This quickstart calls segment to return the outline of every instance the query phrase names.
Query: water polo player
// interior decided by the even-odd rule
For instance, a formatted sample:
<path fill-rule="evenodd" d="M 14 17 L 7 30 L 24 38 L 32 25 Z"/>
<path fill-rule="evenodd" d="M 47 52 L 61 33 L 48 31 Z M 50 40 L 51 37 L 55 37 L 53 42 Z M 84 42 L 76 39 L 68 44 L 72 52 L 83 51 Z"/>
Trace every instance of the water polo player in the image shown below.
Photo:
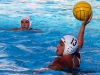
<path fill-rule="evenodd" d="M 80 55 L 80 49 L 82 48 L 84 40 L 84 35 L 85 27 L 90 21 L 92 17 L 92 14 L 89 18 L 85 18 L 85 19 L 82 24 L 77 38 L 73 37 L 75 36 L 70 35 L 66 35 L 60 39 L 60 41 L 57 47 L 57 51 L 56 52 L 59 57 L 56 58 L 53 62 L 48 68 L 50 69 L 57 70 L 63 70 L 64 68 L 73 69 L 79 67 L 81 58 Z"/>
<path fill-rule="evenodd" d="M 13 28 L 10 30 L 32 30 L 32 28 L 30 28 L 32 24 L 32 20 L 31 19 L 28 15 L 24 15 L 21 20 L 20 23 L 21 28 Z"/>
<path fill-rule="evenodd" d="M 59 70 L 59 71 L 67 69 L 74 69 L 78 67 L 79 67 L 81 58 L 80 55 L 80 51 L 83 45 L 84 40 L 84 36 L 85 26 L 89 23 L 92 18 L 92 14 L 89 18 L 85 18 L 85 19 L 82 24 L 80 30 L 78 34 L 78 36 L 76 39 L 74 36 L 70 35 L 66 35 L 61 38 L 57 46 L 57 48 L 56 52 L 58 56 L 58 57 L 54 59 L 54 60 L 51 64 L 51 66 L 50 64 L 47 68 L 43 68 L 39 69 L 33 71 L 35 72 L 41 72 L 46 71 L 51 69 L 54 70 Z"/>

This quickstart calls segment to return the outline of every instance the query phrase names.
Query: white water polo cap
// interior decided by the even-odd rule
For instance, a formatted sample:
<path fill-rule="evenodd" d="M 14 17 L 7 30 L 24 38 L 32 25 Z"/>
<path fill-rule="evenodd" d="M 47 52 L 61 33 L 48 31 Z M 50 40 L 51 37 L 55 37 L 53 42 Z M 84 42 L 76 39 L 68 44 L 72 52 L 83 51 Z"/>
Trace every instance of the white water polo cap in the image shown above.
<path fill-rule="evenodd" d="M 76 51 L 78 46 L 78 42 L 76 38 L 74 36 L 70 35 L 66 35 L 62 38 L 60 39 L 64 42 L 65 46 L 64 50 L 63 55 L 72 54 Z"/>
<path fill-rule="evenodd" d="M 25 19 L 29 21 L 29 26 L 28 30 L 30 28 L 32 24 L 32 20 L 31 20 L 30 16 L 26 15 L 23 15 L 21 20 Z"/>

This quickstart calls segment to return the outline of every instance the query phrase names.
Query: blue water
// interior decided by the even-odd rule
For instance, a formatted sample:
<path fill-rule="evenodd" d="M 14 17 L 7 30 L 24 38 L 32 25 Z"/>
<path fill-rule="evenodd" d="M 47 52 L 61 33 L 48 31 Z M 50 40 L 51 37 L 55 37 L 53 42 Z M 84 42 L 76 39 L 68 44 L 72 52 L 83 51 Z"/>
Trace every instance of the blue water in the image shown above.
<path fill-rule="evenodd" d="M 33 72 L 34 70 L 35 69 L 44 68 L 48 66 L 54 59 L 57 55 L 56 54 L 56 47 L 61 37 L 66 34 L 70 34 L 75 36 L 77 37 L 78 32 L 80 28 L 82 21 L 80 21 L 74 18 L 72 11 L 75 4 L 79 1 L 82 1 L 80 0 L 0 0 L 0 47 L 0 75 L 65 75 L 69 74 L 67 72 L 50 70 L 42 73 L 37 73 Z M 100 73 L 100 26 L 100 0 L 83 0 L 90 3 L 93 9 L 93 17 L 91 21 L 86 27 L 84 39 L 84 44 L 82 49 L 81 50 L 81 56 L 82 58 L 79 70 L 78 70 L 72 73 L 76 73 L 78 75 L 99 75 Z M 20 27 L 20 20 L 23 14 L 28 14 L 31 16 L 33 23 L 31 27 L 34 28 L 40 29 L 42 31 L 14 31 L 8 30 L 6 29 Z"/>

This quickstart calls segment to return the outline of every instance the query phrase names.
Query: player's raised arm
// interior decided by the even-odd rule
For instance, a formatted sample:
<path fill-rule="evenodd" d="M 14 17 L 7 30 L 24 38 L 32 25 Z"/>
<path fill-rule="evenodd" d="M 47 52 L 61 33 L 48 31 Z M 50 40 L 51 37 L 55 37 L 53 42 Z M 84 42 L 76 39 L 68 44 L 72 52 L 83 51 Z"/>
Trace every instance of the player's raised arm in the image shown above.
<path fill-rule="evenodd" d="M 80 50 L 80 47 L 81 49 L 84 41 L 84 36 L 85 26 L 89 23 L 92 18 L 92 13 L 90 17 L 86 17 L 82 24 L 78 34 L 78 39 L 77 37 L 78 43 L 78 50 Z"/>

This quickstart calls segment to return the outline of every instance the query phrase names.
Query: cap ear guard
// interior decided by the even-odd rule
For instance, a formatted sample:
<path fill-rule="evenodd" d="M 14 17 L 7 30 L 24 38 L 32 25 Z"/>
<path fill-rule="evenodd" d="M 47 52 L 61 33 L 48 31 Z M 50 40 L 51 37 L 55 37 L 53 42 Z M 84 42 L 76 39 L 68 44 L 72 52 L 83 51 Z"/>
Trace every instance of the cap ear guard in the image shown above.
<path fill-rule="evenodd" d="M 66 46 L 64 51 L 63 54 L 64 55 L 71 54 L 75 52 L 76 50 L 76 48 L 73 48 L 72 44 L 70 44 Z"/>

